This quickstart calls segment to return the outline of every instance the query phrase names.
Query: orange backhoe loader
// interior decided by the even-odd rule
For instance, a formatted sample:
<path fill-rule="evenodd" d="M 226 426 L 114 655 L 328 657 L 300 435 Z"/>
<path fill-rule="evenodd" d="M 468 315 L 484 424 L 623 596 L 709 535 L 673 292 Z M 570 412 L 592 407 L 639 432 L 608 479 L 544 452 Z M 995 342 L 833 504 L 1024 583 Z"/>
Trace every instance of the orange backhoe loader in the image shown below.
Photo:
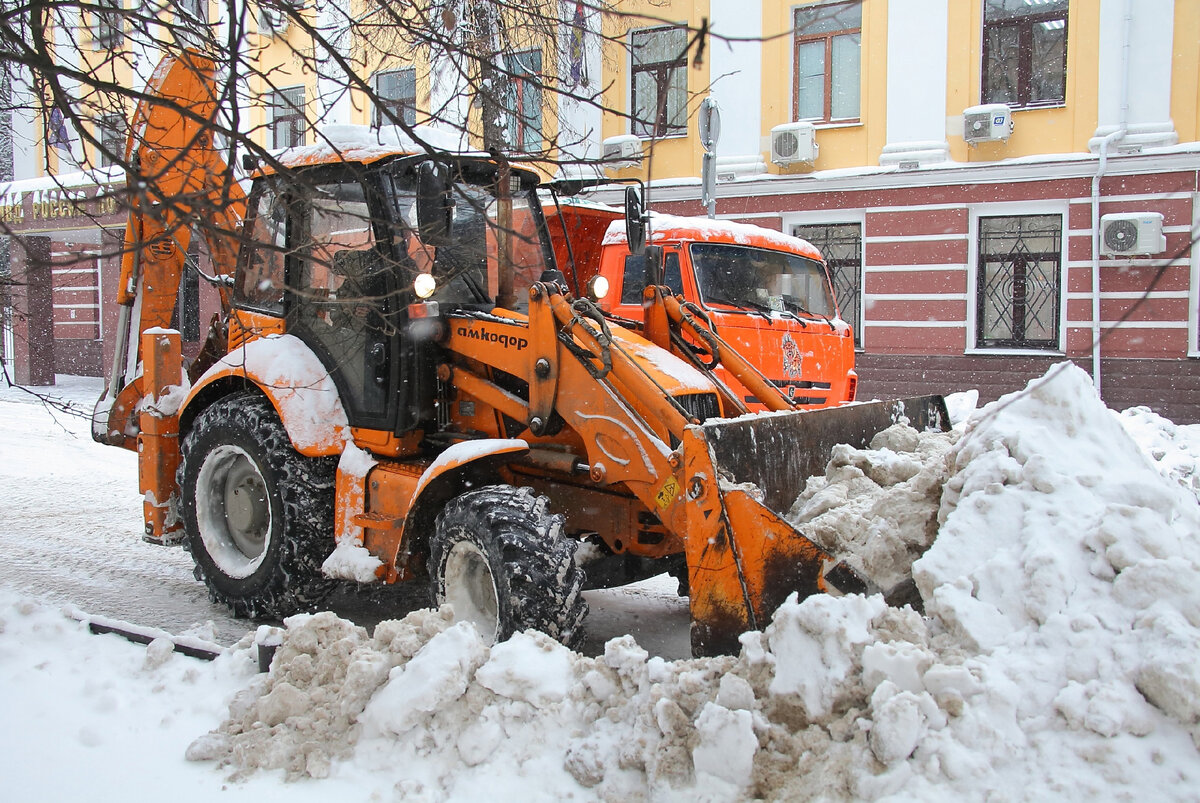
<path fill-rule="evenodd" d="M 289 150 L 257 171 L 245 198 L 207 134 L 217 98 L 211 60 L 185 53 L 160 64 L 134 121 L 128 145 L 133 201 L 121 282 L 124 344 L 94 418 L 95 439 L 138 451 L 148 541 L 185 544 L 212 596 L 241 615 L 271 618 L 313 607 L 337 581 L 392 582 L 429 578 L 435 596 L 494 640 L 533 626 L 569 644 L 581 635 L 585 587 L 622 583 L 674 569 L 687 581 L 696 654 L 736 650 L 740 632 L 762 627 L 788 593 L 864 591 L 864 581 L 778 516 L 838 442 L 860 443 L 904 414 L 917 426 L 945 424 L 938 397 L 804 412 L 720 335 L 700 309 L 652 281 L 641 290 L 646 322 L 638 333 L 618 325 L 586 298 L 574 296 L 557 264 L 534 173 L 483 156 L 432 152 L 389 132 L 329 131 L 323 144 Z M 225 317 L 185 377 L 177 334 L 166 328 L 191 227 L 204 231 L 225 305 Z M 744 400 L 714 372 L 720 366 L 775 414 L 749 417 Z M 644 240 L 644 217 L 628 214 L 628 240 Z"/>

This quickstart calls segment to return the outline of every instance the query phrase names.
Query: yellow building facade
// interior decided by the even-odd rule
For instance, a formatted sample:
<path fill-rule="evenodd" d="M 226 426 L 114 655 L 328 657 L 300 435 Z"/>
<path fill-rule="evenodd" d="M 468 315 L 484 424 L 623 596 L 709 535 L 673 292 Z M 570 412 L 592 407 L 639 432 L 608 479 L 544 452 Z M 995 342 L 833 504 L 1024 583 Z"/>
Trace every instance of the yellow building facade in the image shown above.
<path fill-rule="evenodd" d="M 1120 53 L 1102 47 L 1101 6 L 1110 7 L 1118 18 L 1124 11 L 1121 3 L 1080 0 L 1067 3 L 1065 96 L 1062 102 L 1014 110 L 1012 134 L 1002 142 L 968 143 L 961 135 L 963 110 L 983 103 L 982 70 L 985 2 L 897 2 L 861 0 L 861 33 L 860 116 L 856 121 L 817 124 L 819 155 L 814 163 L 791 168 L 768 164 L 768 172 L 785 173 L 794 170 L 835 170 L 877 165 L 888 142 L 889 117 L 910 112 L 904 107 L 889 106 L 889 68 L 899 71 L 909 65 L 889 59 L 889 31 L 916 14 L 924 37 L 918 48 L 942 51 L 941 71 L 910 74 L 913 82 L 940 83 L 948 158 L 966 164 L 1051 154 L 1086 153 L 1100 126 L 1100 92 L 1115 94 L 1120 88 L 1100 74 L 1102 62 L 1120 62 Z M 747 37 L 745 16 L 757 16 L 756 34 L 762 40 L 746 53 L 757 60 L 738 63 L 734 69 L 754 71 L 759 77 L 759 137 L 765 141 L 773 127 L 795 121 L 796 10 L 841 5 L 837 2 L 764 0 L 757 5 L 675 1 L 671 2 L 622 2 L 622 16 L 607 19 L 605 35 L 612 38 L 627 38 L 631 30 L 670 24 L 685 25 L 693 38 L 707 22 L 709 34 L 699 63 L 695 41 L 686 55 L 690 118 L 693 122 L 701 98 L 711 93 L 722 103 L 731 70 L 719 73 L 713 64 L 730 45 L 723 32 L 733 28 L 732 36 Z M 1189 2 L 1129 5 L 1139 22 L 1156 25 L 1163 21 L 1171 35 L 1158 38 L 1169 54 L 1166 73 L 1145 71 L 1144 80 L 1170 88 L 1164 121 L 1172 121 L 1175 142 L 1193 142 L 1200 138 L 1200 17 L 1200 5 Z M 647 143 L 646 158 L 654 162 L 622 174 L 661 178 L 698 175 L 702 149 L 692 127 L 690 136 L 673 136 Z M 617 113 L 605 114 L 603 131 L 605 138 L 628 133 L 630 57 L 624 48 L 609 47 L 605 62 L 607 82 L 603 105 Z M 931 18 L 922 14 L 931 6 L 942 13 Z M 1152 87 L 1136 84 L 1129 89 L 1136 94 Z"/>

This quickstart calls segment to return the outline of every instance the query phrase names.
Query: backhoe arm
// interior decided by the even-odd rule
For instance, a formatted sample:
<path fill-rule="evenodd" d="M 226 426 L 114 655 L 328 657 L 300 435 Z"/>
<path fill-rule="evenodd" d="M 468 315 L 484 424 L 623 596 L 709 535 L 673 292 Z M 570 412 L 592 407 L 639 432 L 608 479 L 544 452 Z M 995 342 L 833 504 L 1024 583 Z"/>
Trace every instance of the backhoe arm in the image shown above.
<path fill-rule="evenodd" d="M 153 73 L 132 122 L 126 148 L 129 218 L 127 223 L 117 301 L 121 306 L 116 352 L 108 382 L 93 419 L 93 436 L 97 441 L 134 449 L 139 428 L 135 410 L 145 391 L 141 377 L 141 335 L 150 329 L 170 327 L 193 227 L 199 228 L 206 240 L 215 274 L 230 278 L 235 270 L 237 230 L 245 211 L 245 195 L 212 141 L 219 97 L 213 61 L 188 51 L 164 58 Z M 228 284 L 219 285 L 224 311 L 229 309 Z"/>

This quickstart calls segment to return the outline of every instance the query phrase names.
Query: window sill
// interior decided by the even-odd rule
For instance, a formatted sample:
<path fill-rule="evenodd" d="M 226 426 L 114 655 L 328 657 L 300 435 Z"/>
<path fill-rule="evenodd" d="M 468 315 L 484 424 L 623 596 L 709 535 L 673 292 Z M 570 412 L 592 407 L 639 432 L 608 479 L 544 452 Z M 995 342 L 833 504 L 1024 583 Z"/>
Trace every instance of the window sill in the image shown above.
<path fill-rule="evenodd" d="M 964 350 L 964 355 L 969 356 L 1040 356 L 1058 358 L 1066 357 L 1065 351 L 1061 349 L 1041 349 L 1008 347 L 986 348 L 973 347 Z"/>
<path fill-rule="evenodd" d="M 1044 110 L 1065 109 L 1067 106 L 1066 102 L 1041 105 L 1017 106 L 1009 106 L 1010 110 L 1015 113 L 1020 112 L 1039 111 Z"/>
<path fill-rule="evenodd" d="M 644 135 L 636 135 L 641 142 L 658 141 L 681 139 L 686 139 L 689 135 L 687 131 L 656 136 Z"/>
<path fill-rule="evenodd" d="M 863 127 L 864 122 L 860 119 L 851 121 L 834 121 L 830 122 L 826 121 L 802 120 L 797 122 L 809 122 L 818 130 L 833 130 Z"/>

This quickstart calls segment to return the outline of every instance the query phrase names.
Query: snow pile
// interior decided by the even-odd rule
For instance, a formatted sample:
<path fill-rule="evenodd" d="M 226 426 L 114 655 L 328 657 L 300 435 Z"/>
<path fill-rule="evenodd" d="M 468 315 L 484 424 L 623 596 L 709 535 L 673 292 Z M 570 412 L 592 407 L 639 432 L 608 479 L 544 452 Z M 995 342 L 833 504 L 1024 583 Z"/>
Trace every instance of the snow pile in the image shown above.
<path fill-rule="evenodd" d="M 912 562 L 927 549 L 937 535 L 937 518 L 942 492 L 949 470 L 946 454 L 957 437 L 958 432 L 920 432 L 901 422 L 875 435 L 868 449 L 855 449 L 845 444 L 834 448 L 825 476 L 811 478 L 786 518 L 807 536 L 832 554 L 841 556 L 862 575 L 887 591 L 910 579 Z"/>
<path fill-rule="evenodd" d="M 1144 407 L 1139 406 L 1115 413 L 1122 425 L 1135 439 L 1146 455 L 1153 460 L 1160 473 L 1174 480 L 1200 497 L 1200 424 L 1178 425 Z"/>
<path fill-rule="evenodd" d="M 448 611 L 424 611 L 379 626 L 373 636 L 329 614 L 292 618 L 271 672 L 238 695 L 222 728 L 192 745 L 192 758 L 214 758 L 233 768 L 283 768 L 293 776 L 333 777 L 351 770 L 395 773 L 397 795 L 425 799 L 471 799 L 491 793 L 493 783 L 529 783 L 548 799 L 661 800 L 978 798 L 984 790 L 1020 789 L 1027 799 L 1132 796 L 1188 800 L 1200 781 L 1200 509 L 1192 493 L 1162 475 L 1095 396 L 1086 374 L 1066 363 L 1041 381 L 974 414 L 961 438 L 892 428 L 868 450 L 839 450 L 824 480 L 811 484 L 797 506 L 806 528 L 839 538 L 866 524 L 864 564 L 902 578 L 910 567 L 927 613 L 887 606 L 879 595 L 790 599 L 763 632 L 743 635 L 741 655 L 671 662 L 651 657 L 629 636 L 611 640 L 600 657 L 584 657 L 532 632 L 488 649 L 468 624 L 451 625 Z"/>
<path fill-rule="evenodd" d="M 1113 788 L 1144 789 L 1187 777 L 1182 768 L 1196 765 L 1195 748 L 1200 744 L 1200 510 L 1194 496 L 1160 475 L 1119 423 L 1097 399 L 1084 371 L 1065 363 L 1025 390 L 990 405 L 973 418 L 952 457 L 955 471 L 944 492 L 938 539 L 912 570 L 938 641 L 961 653 L 984 688 L 940 740 L 933 740 L 923 763 L 942 774 L 979 784 L 1019 784 L 1031 794 L 1113 794 Z M 1079 788 L 1072 772 L 1096 776 Z M 990 755 L 990 763 L 969 755 L 981 749 Z M 1147 742 L 1130 739 L 1153 733 L 1161 738 Z"/>
<path fill-rule="evenodd" d="M 580 722 L 567 692 L 579 685 L 575 665 L 585 660 L 543 635 L 529 632 L 489 649 L 469 623 L 453 624 L 448 608 L 440 611 L 423 610 L 378 625 L 373 635 L 331 613 L 291 617 L 269 674 L 254 680 L 231 704 L 229 717 L 219 729 L 200 738 L 187 751 L 191 760 L 216 760 L 242 769 L 283 769 L 291 777 L 325 778 L 337 772 L 336 761 L 352 761 L 363 771 L 400 773 L 402 793 L 419 796 L 440 789 L 450 797 L 488 790 L 488 772 L 468 773 L 464 769 L 484 765 L 496 769 L 492 778 L 508 775 L 514 766 L 522 776 L 530 772 L 544 788 L 578 788 L 563 766 L 562 755 L 546 749 L 547 743 L 562 745 L 570 734 L 559 721 Z"/>
<path fill-rule="evenodd" d="M 0 732 L 9 795 L 92 799 L 369 800 L 974 800 L 986 798 L 1195 800 L 1200 777 L 1200 510 L 1195 494 L 1197 427 L 1178 427 L 1141 409 L 1114 415 L 1097 401 L 1085 374 L 1066 365 L 1024 391 L 975 412 L 957 436 L 890 430 L 868 450 L 843 450 L 797 505 L 809 527 L 847 545 L 862 541 L 871 568 L 913 578 L 925 612 L 886 606 L 880 596 L 815 597 L 785 602 L 766 631 L 743 635 L 740 655 L 673 662 L 652 656 L 629 635 L 612 639 L 595 658 L 574 653 L 539 634 L 521 634 L 491 649 L 445 612 L 423 610 L 367 631 L 328 613 L 289 619 L 285 629 L 249 635 L 210 665 L 173 653 L 165 638 L 149 648 L 87 634 L 85 626 L 0 589 L 0 709 L 22 727 Z M 28 404 L 11 404 L 1 421 L 8 468 L 7 586 L 29 595 L 49 569 L 72 571 L 141 612 L 179 606 L 185 624 L 210 611 L 182 553 L 155 549 L 152 564 L 121 550 L 138 535 L 134 507 L 96 518 L 105 505 L 93 501 L 74 516 L 45 517 L 53 501 L 34 493 L 67 482 L 83 500 L 89 487 L 117 500 L 135 477 L 130 454 L 90 443 L 83 418 L 73 440 Z M 270 675 L 254 675 L 254 642 L 279 643 Z M 636 627 L 662 610 L 640 606 L 620 627 Z M 118 581 L 141 574 L 147 597 Z M 52 442 L 54 473 L 38 474 Z"/>

